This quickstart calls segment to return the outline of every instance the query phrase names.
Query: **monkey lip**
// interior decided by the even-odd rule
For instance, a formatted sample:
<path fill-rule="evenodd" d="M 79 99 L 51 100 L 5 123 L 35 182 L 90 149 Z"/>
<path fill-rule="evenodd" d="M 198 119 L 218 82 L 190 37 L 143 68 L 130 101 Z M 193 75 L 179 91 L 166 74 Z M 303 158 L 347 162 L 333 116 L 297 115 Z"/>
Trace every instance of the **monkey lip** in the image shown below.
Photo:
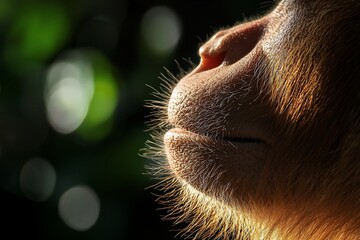
<path fill-rule="evenodd" d="M 263 144 L 267 143 L 263 140 L 258 138 L 247 137 L 243 137 L 223 135 L 216 136 L 211 134 L 203 133 L 198 133 L 181 128 L 177 127 L 171 129 L 165 134 L 165 138 L 170 136 L 172 137 L 175 135 L 180 135 L 185 136 L 192 139 L 202 141 L 207 141 L 228 143 L 235 144 Z"/>

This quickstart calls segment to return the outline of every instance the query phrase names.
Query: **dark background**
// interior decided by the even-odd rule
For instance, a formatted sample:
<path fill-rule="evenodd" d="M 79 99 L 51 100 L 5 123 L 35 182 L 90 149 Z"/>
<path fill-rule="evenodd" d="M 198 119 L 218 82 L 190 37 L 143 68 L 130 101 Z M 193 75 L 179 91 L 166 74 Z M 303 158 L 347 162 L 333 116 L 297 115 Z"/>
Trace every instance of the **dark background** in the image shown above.
<path fill-rule="evenodd" d="M 176 233 L 170 231 L 171 223 L 161 221 L 159 215 L 164 214 L 154 202 L 155 197 L 145 188 L 153 184 L 149 176 L 143 174 L 148 160 L 139 156 L 139 151 L 149 137 L 144 123 L 149 112 L 144 106 L 144 99 L 152 99 L 148 85 L 158 88 L 160 81 L 158 77 L 165 67 L 173 72 L 177 72 L 176 59 L 185 69 L 189 66 L 183 58 L 198 62 L 197 47 L 220 27 L 230 26 L 244 19 L 266 11 L 272 7 L 272 1 L 248 0 L 194 1 L 166 0 L 127 0 L 21 0 L 0 0 L 0 216 L 1 220 L 0 229 L 1 239 L 96 239 L 172 239 Z"/>

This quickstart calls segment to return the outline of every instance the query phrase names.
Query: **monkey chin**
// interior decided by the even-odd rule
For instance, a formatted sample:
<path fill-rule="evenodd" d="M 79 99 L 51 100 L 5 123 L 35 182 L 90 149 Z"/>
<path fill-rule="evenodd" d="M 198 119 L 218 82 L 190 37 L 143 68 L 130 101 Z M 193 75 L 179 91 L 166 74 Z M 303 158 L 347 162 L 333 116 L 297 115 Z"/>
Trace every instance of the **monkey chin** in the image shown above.
<path fill-rule="evenodd" d="M 260 177 L 259 175 L 264 161 L 267 155 L 268 147 L 265 143 L 251 140 L 231 141 L 220 138 L 199 134 L 180 128 L 173 128 L 164 134 L 164 143 L 165 153 L 171 169 L 174 173 L 176 177 L 183 180 L 194 188 L 203 193 L 226 203 L 231 204 L 235 201 L 237 203 L 241 200 L 242 203 L 246 202 L 247 195 L 254 196 L 256 188 L 255 187 Z"/>
<path fill-rule="evenodd" d="M 253 141 L 232 141 L 196 133 L 180 128 L 173 128 L 166 132 L 163 139 L 164 150 L 168 163 L 168 167 L 173 176 L 170 182 L 177 182 L 177 188 L 167 187 L 170 194 L 165 194 L 163 204 L 172 205 L 169 218 L 176 218 L 178 222 L 191 222 L 182 233 L 197 239 L 210 239 L 227 236 L 231 239 L 239 239 L 260 236 L 266 232 L 260 224 L 255 230 L 254 226 L 258 224 L 252 212 L 253 202 L 252 197 L 256 195 L 256 187 L 264 160 L 267 155 L 268 147 L 265 143 Z"/>

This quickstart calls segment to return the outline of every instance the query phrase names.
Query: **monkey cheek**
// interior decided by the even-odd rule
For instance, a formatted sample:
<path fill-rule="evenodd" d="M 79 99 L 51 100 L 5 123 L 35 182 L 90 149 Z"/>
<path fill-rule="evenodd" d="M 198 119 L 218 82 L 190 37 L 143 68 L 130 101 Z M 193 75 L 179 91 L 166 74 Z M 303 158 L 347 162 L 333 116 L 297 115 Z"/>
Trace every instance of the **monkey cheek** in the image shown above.
<path fill-rule="evenodd" d="M 171 170 L 178 179 L 190 185 L 197 190 L 213 197 L 222 198 L 221 200 L 230 201 L 237 200 L 233 198 L 242 199 L 251 192 L 258 181 L 261 170 L 267 151 L 267 146 L 253 144 L 255 145 L 246 144 L 243 146 L 226 141 L 214 139 L 183 130 L 179 129 L 173 129 L 164 134 L 164 146 L 167 159 Z M 222 199 L 225 195 L 227 199 Z"/>

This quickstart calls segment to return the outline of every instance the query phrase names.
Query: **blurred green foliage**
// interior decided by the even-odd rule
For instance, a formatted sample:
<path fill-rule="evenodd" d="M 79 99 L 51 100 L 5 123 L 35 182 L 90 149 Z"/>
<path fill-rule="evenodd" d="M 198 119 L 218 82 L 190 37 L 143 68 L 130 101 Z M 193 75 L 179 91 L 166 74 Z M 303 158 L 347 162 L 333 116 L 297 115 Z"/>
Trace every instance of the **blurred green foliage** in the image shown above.
<path fill-rule="evenodd" d="M 219 27 L 231 25 L 244 18 L 268 9 L 272 3 L 259 4 L 265 1 L 206 1 L 202 0 L 190 1 L 147 0 L 143 1 L 110 0 L 0 0 L 0 70 L 0 208 L 3 220 L 1 238 L 10 234 L 11 239 L 29 238 L 34 239 L 172 239 L 174 234 L 169 232 L 171 224 L 162 222 L 158 215 L 165 213 L 156 211 L 155 197 L 145 188 L 153 184 L 149 176 L 144 175 L 144 165 L 150 161 L 142 158 L 138 154 L 148 136 L 144 123 L 149 113 L 149 109 L 144 108 L 144 99 L 150 99 L 151 89 L 144 85 L 148 84 L 157 88 L 161 82 L 158 78 L 165 65 L 171 72 L 178 73 L 176 59 L 186 69 L 190 66 L 183 58 L 198 62 L 197 47 Z M 100 214 L 94 226 L 85 231 L 78 231 L 65 224 L 58 212 L 59 200 L 68 189 L 81 185 L 89 186 L 98 196 L 100 203 Z M 20 176 L 24 166 L 30 160 L 39 157 L 55 169 L 57 182 L 49 199 L 39 202 L 28 199 L 22 191 Z M 143 24 L 143 17 L 156 6 L 164 6 L 161 19 L 171 16 L 172 24 Z M 50 105 L 48 96 L 52 93 L 47 86 L 49 71 L 56 64 L 60 65 L 57 82 L 52 86 L 56 91 L 56 105 Z M 29 180 L 34 173 L 37 180 L 27 185 L 34 187 L 32 194 L 36 198 L 38 182 L 50 175 L 43 166 L 34 165 L 29 168 L 39 170 L 25 176 Z M 167 51 L 159 52 L 154 47 L 159 41 L 173 41 Z M 68 130 L 65 135 L 50 119 L 50 114 L 62 125 L 66 119 Z M 67 58 L 73 53 L 79 54 L 85 59 L 82 64 Z M 72 110 L 79 105 L 85 113 L 74 119 Z M 77 69 L 90 69 L 89 73 L 77 73 Z M 89 91 L 84 93 L 86 86 L 83 81 L 90 83 Z M 67 68 L 60 68 L 63 61 L 69 63 Z M 52 112 L 49 106 L 56 106 Z M 87 98 L 81 98 L 83 93 Z M 152 43 L 145 39 L 152 39 Z"/>
<path fill-rule="evenodd" d="M 24 1 L 14 12 L 14 16 L 6 39 L 5 56 L 4 55 L 6 61 L 17 65 L 26 63 L 27 62 L 42 62 L 48 59 L 55 54 L 64 43 L 64 41 L 68 39 L 70 31 L 70 22 L 63 5 L 56 2 L 44 2 L 40 3 L 28 1 Z"/>
<path fill-rule="evenodd" d="M 93 53 L 90 57 L 92 64 L 94 73 L 94 93 L 91 102 L 90 101 L 88 112 L 82 124 L 78 130 L 79 135 L 89 140 L 97 140 L 103 138 L 108 135 L 114 120 L 112 117 L 116 108 L 118 100 L 119 88 L 119 81 L 115 80 L 114 72 L 109 62 L 104 57 L 99 54 Z"/>

